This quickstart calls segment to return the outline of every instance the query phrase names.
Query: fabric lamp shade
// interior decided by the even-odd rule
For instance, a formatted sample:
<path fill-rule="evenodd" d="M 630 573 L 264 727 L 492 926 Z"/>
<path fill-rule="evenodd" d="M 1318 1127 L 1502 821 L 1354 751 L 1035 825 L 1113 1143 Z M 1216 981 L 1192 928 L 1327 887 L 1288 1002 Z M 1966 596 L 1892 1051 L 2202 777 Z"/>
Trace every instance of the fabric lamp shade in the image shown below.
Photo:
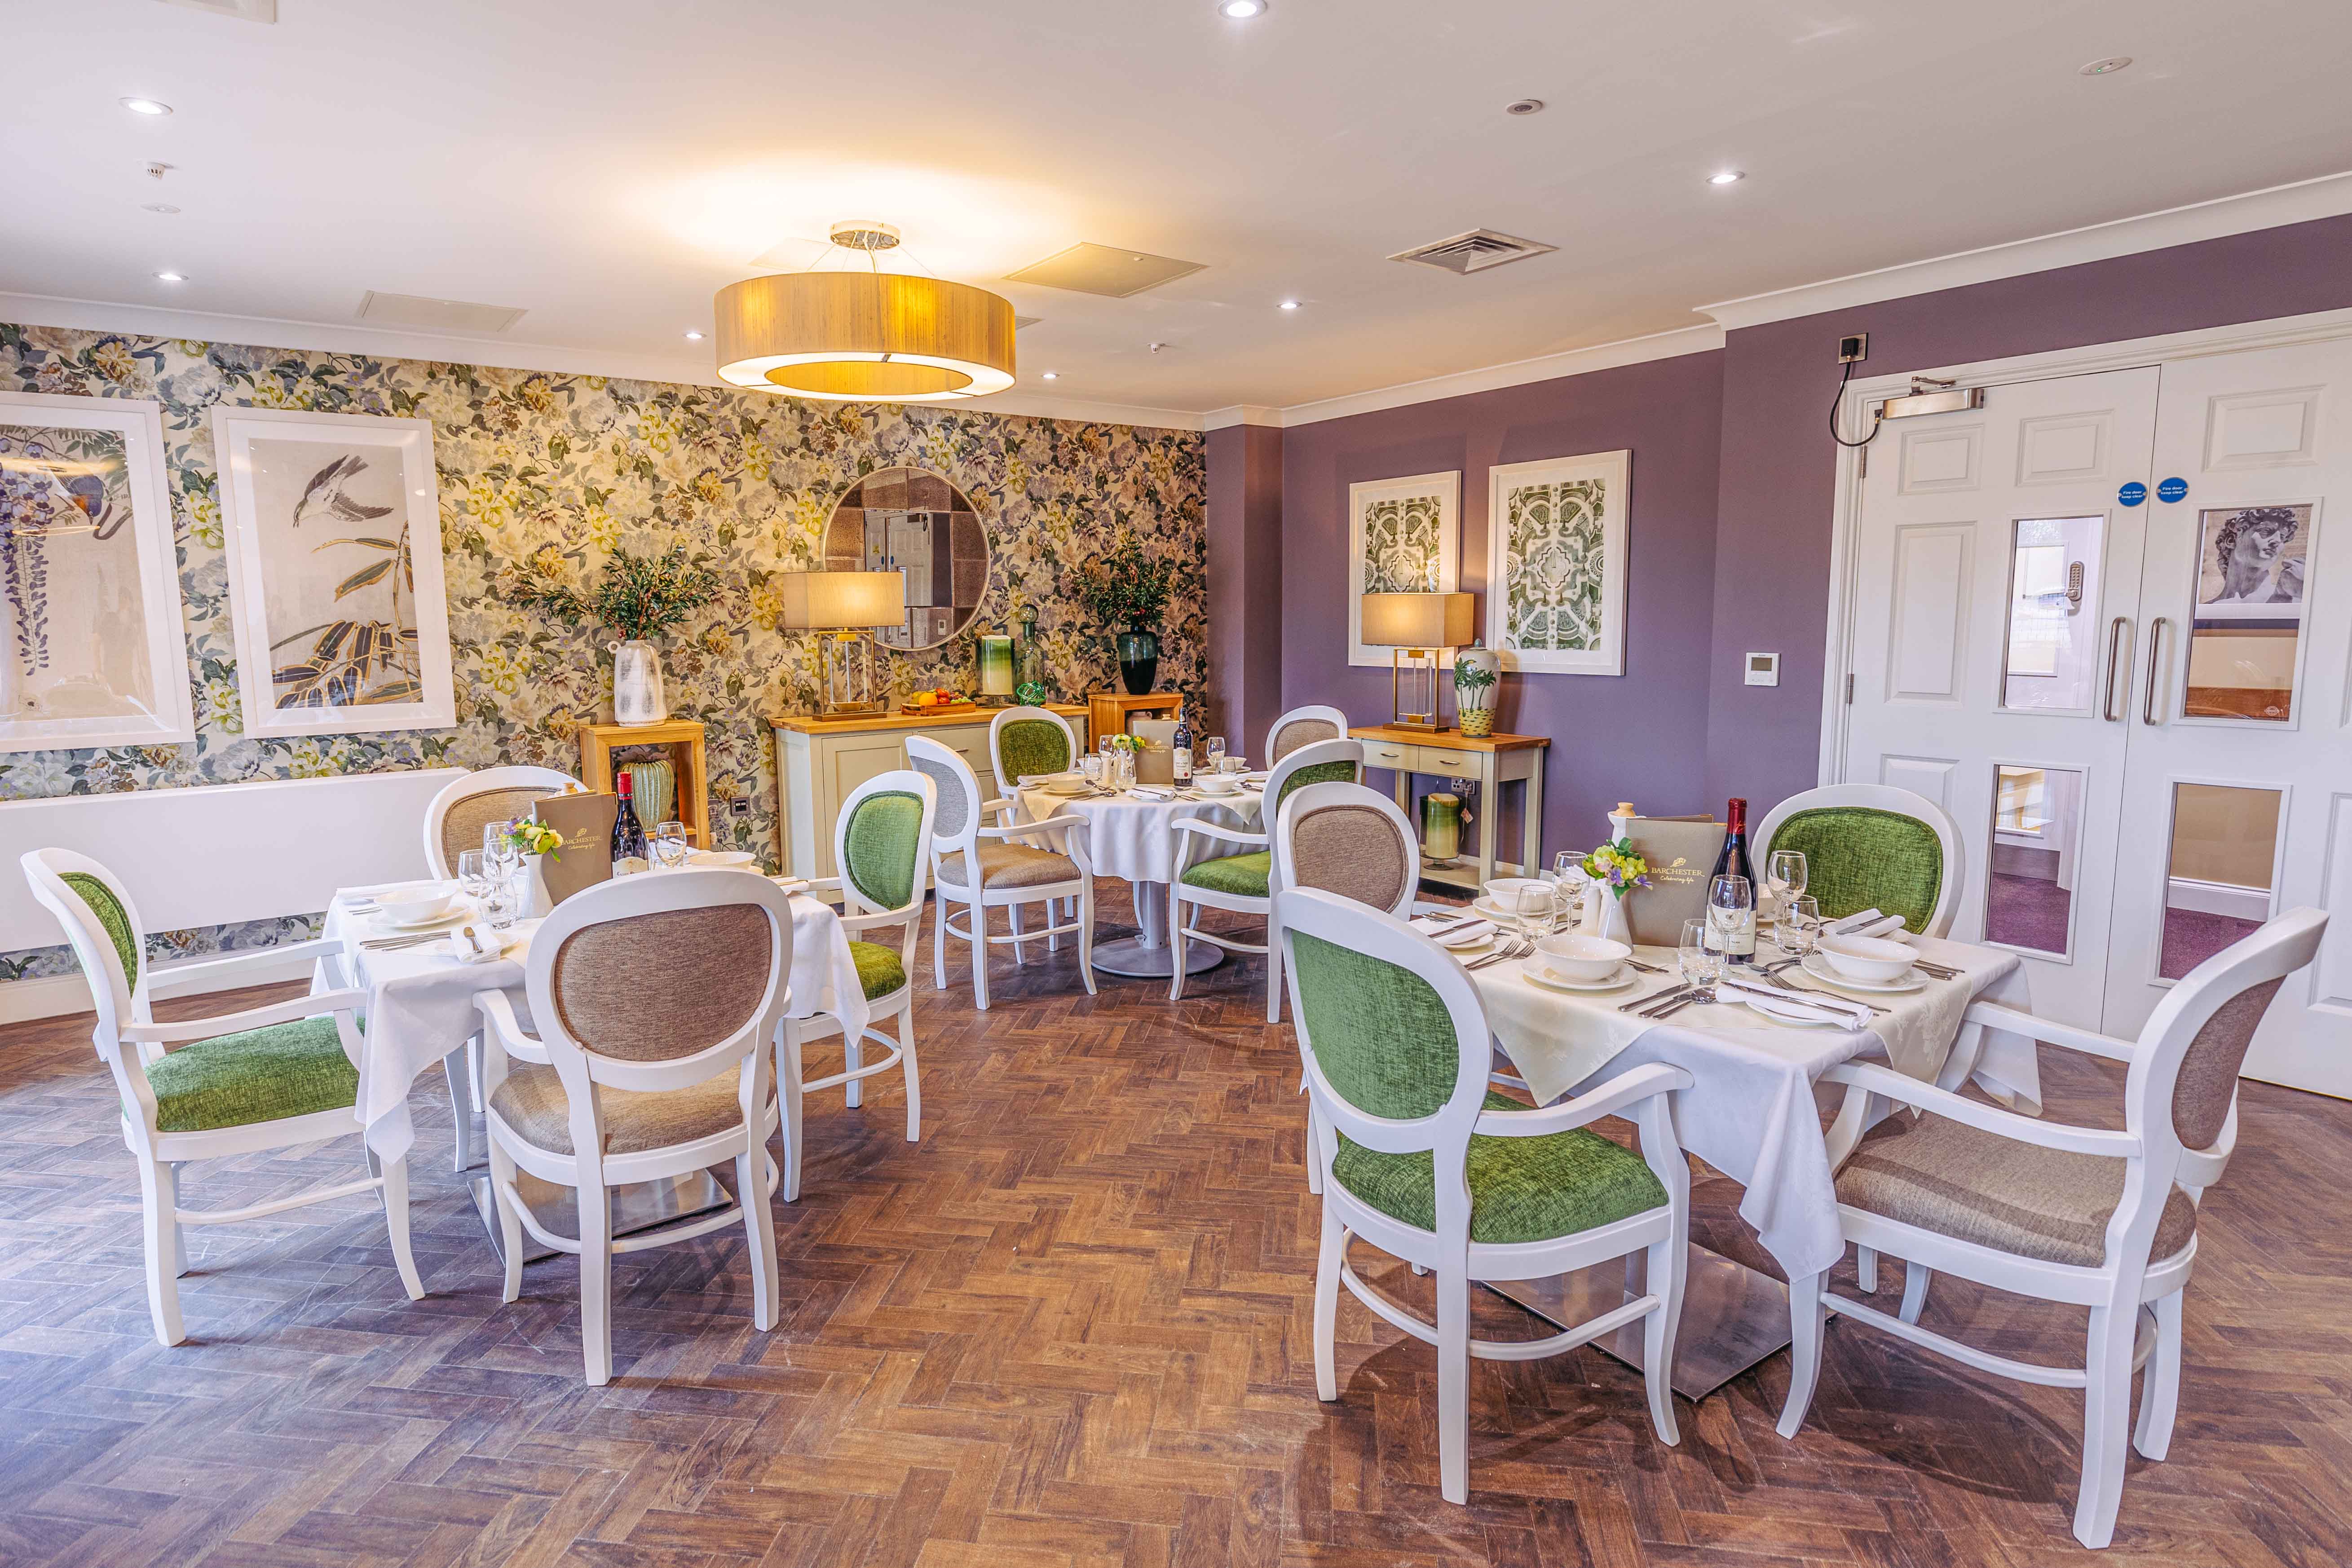
<path fill-rule="evenodd" d="M 1472 594 L 1457 593 L 1378 593 L 1361 596 L 1360 636 L 1366 645 L 1412 648 L 1454 647 L 1468 643 L 1474 636 Z"/>
<path fill-rule="evenodd" d="M 780 585 L 782 606 L 778 624 L 784 630 L 876 628 L 904 624 L 907 617 L 904 575 L 900 571 L 882 572 L 808 572 L 782 574 Z"/>

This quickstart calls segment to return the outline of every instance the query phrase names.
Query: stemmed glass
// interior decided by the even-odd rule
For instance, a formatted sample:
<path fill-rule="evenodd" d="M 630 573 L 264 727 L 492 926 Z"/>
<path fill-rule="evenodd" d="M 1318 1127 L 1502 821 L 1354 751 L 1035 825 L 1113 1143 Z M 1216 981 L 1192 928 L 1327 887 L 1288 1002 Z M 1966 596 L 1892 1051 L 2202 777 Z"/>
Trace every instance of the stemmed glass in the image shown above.
<path fill-rule="evenodd" d="M 1213 773 L 1223 772 L 1227 748 L 1226 740 L 1222 736 L 1209 736 L 1205 743 L 1208 770 Z"/>
<path fill-rule="evenodd" d="M 1801 851 L 1774 850 L 1769 857 L 1767 872 L 1767 885 L 1776 910 L 1785 909 L 1790 900 L 1806 892 L 1810 868 L 1805 856 Z"/>
<path fill-rule="evenodd" d="M 1678 946 L 1678 959 L 1683 981 L 1686 985 L 1705 988 L 1707 1001 L 1714 1001 L 1714 989 L 1722 973 L 1726 954 L 1715 941 L 1710 921 L 1704 917 L 1688 919 L 1682 923 Z"/>
<path fill-rule="evenodd" d="M 493 930 L 504 931 L 513 924 L 520 907 L 521 892 L 519 877 L 509 875 L 495 879 L 485 892 L 481 904 L 483 916 Z"/>
<path fill-rule="evenodd" d="M 1107 754 L 1088 753 L 1081 758 L 1081 771 L 1087 783 L 1098 790 L 1103 784 L 1108 768 Z"/>
<path fill-rule="evenodd" d="M 509 837 L 516 824 L 512 819 L 486 824 L 484 830 L 483 853 L 486 868 L 494 881 L 504 884 L 520 867 L 521 855 Z"/>
<path fill-rule="evenodd" d="M 1822 921 L 1818 900 L 1802 895 L 1790 898 L 1782 906 L 1776 942 L 1791 961 L 1800 963 L 1812 952 L 1818 943 Z"/>
<path fill-rule="evenodd" d="M 1714 878 L 1709 886 L 1707 918 L 1715 943 L 1723 954 L 1726 963 L 1738 962 L 1732 951 L 1734 934 L 1746 931 L 1752 941 L 1754 909 L 1753 886 L 1748 878 L 1731 874 Z"/>
<path fill-rule="evenodd" d="M 1558 927 L 1558 903 L 1554 889 L 1538 881 L 1513 889 L 1511 914 L 1523 935 L 1538 939 L 1550 935 Z"/>
<path fill-rule="evenodd" d="M 658 823 L 651 847 L 656 861 L 665 869 L 676 870 L 686 864 L 692 850 L 684 822 L 674 820 Z"/>
<path fill-rule="evenodd" d="M 458 857 L 457 874 L 464 892 L 478 903 L 489 889 L 491 879 L 485 850 L 463 850 Z"/>

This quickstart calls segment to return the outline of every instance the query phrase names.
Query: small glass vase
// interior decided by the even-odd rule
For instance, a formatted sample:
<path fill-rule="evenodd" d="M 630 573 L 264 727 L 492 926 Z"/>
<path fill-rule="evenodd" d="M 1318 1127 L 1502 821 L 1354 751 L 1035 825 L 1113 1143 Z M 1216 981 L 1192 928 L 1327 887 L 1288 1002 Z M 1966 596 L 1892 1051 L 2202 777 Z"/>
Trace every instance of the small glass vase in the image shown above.
<path fill-rule="evenodd" d="M 621 725 L 638 726 L 663 722 L 667 717 L 665 686 L 657 647 L 650 641 L 634 638 L 609 645 L 614 658 L 614 699 L 615 721 Z"/>
<path fill-rule="evenodd" d="M 1015 618 L 1017 626 L 1015 656 L 1018 682 L 1013 692 L 1016 701 L 1024 705 L 1041 706 L 1047 701 L 1049 693 L 1045 676 L 1045 653 L 1037 633 L 1037 618 L 1035 609 L 1024 606 Z"/>
<path fill-rule="evenodd" d="M 1156 631 L 1131 628 L 1116 634 L 1116 644 L 1122 682 L 1129 694 L 1141 696 L 1153 692 L 1160 656 L 1160 638 Z"/>

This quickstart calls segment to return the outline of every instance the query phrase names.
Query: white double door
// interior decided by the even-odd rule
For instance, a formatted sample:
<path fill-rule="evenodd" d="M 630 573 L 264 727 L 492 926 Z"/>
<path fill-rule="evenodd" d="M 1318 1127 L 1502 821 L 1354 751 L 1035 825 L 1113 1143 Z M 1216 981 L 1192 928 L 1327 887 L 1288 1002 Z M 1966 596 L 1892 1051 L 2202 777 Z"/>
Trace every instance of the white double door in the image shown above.
<path fill-rule="evenodd" d="M 2116 1034 L 2133 1035 L 2180 974 L 2278 911 L 2310 903 L 2344 914 L 2352 900 L 2352 537 L 2335 537 L 2352 504 L 2352 339 L 2178 359 L 2129 369 L 1988 385 L 1982 408 L 1886 424 L 1868 453 L 1854 542 L 1843 777 L 1911 787 L 1950 810 L 1964 838 L 1966 895 L 1952 934 L 2015 949 L 2026 961 L 2038 1012 Z M 2331 930 L 2314 967 L 2285 985 L 2256 1040 L 2249 1075 L 2352 1097 L 2352 921 Z"/>

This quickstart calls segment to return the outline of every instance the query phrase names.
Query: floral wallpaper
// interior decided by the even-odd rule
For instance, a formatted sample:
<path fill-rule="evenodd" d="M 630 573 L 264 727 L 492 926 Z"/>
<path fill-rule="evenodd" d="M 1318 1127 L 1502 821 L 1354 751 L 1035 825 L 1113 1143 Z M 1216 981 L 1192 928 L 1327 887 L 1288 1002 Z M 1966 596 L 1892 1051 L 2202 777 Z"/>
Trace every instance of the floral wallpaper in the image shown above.
<path fill-rule="evenodd" d="M 940 471 L 971 496 L 990 535 L 988 596 L 966 632 L 928 653 L 876 649 L 876 671 L 901 693 L 940 685 L 971 689 L 977 632 L 1004 630 L 1020 604 L 1037 608 L 1051 685 L 1062 699 L 1117 684 L 1108 637 L 1065 592 L 1063 577 L 1127 528 L 1177 564 L 1177 589 L 1164 625 L 1160 685 L 1198 696 L 1206 690 L 1204 443 L 1200 434 L 916 405 L 826 404 L 697 386 L 0 324 L 0 388 L 161 402 L 199 736 L 192 745 L 0 753 L 0 799 L 455 765 L 534 763 L 577 770 L 574 722 L 609 715 L 612 634 L 520 607 L 504 592 L 525 563 L 572 581 L 593 580 L 614 548 L 648 553 L 679 542 L 725 581 L 723 595 L 663 644 L 672 713 L 707 723 L 714 835 L 776 864 L 779 840 L 770 716 L 811 711 L 817 699 L 817 651 L 807 635 L 777 632 L 778 574 L 818 566 L 823 531 L 837 495 L 871 469 L 902 464 Z M 459 722 L 453 730 L 281 740 L 241 735 L 210 407 L 220 403 L 430 418 L 433 423 Z M 300 917 L 158 937 L 155 958 L 267 944 L 310 927 Z M 71 969 L 63 947 L 0 954 L 0 981 Z"/>

